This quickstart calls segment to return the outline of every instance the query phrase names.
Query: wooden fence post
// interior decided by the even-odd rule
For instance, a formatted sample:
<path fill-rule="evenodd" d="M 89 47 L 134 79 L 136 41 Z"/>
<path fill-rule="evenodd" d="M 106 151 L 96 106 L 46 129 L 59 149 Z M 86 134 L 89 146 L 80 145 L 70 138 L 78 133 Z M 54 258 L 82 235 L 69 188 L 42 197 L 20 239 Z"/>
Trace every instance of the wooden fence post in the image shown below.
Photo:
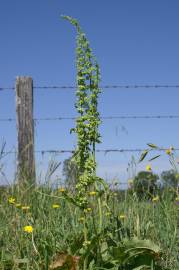
<path fill-rule="evenodd" d="M 17 179 L 19 184 L 23 186 L 28 187 L 35 185 L 35 168 L 34 145 L 34 132 L 33 109 L 33 81 L 31 77 L 16 77 L 16 106 L 17 128 L 18 138 L 17 171 Z"/>

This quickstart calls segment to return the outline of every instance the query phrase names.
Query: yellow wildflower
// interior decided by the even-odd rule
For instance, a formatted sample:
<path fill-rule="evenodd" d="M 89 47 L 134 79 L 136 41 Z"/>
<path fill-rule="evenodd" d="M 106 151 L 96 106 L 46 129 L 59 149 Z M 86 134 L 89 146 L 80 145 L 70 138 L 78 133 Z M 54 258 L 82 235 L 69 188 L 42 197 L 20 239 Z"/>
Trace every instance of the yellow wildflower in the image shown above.
<path fill-rule="evenodd" d="M 166 149 L 165 151 L 167 155 L 171 155 L 172 151 L 171 149 Z"/>
<path fill-rule="evenodd" d="M 89 193 L 90 196 L 95 196 L 96 195 L 96 191 L 92 191 L 90 192 Z"/>
<path fill-rule="evenodd" d="M 150 164 L 149 163 L 146 167 L 146 169 L 147 171 L 151 171 L 152 169 Z"/>
<path fill-rule="evenodd" d="M 21 209 L 24 210 L 29 210 L 30 208 L 30 206 L 22 206 Z"/>
<path fill-rule="evenodd" d="M 173 150 L 174 150 L 174 147 L 172 146 L 170 146 L 170 148 L 165 150 L 166 154 L 171 155 Z"/>
<path fill-rule="evenodd" d="M 89 207 L 85 209 L 84 208 L 84 212 L 87 212 L 85 213 L 90 212 L 93 210 Z"/>
<path fill-rule="evenodd" d="M 15 205 L 17 208 L 22 206 L 21 205 L 20 203 L 16 203 Z"/>
<path fill-rule="evenodd" d="M 28 233 L 32 233 L 33 231 L 33 227 L 31 226 L 25 226 L 24 229 L 24 231 Z"/>
<path fill-rule="evenodd" d="M 58 204 L 54 204 L 53 203 L 52 208 L 57 209 L 55 208 L 60 208 L 60 205 Z"/>
<path fill-rule="evenodd" d="M 59 192 L 63 193 L 64 191 L 65 193 L 65 189 L 63 188 L 59 188 Z"/>
<path fill-rule="evenodd" d="M 159 201 L 159 196 L 155 196 L 157 197 L 153 197 L 152 202 L 156 202 Z"/>
<path fill-rule="evenodd" d="M 125 219 L 126 217 L 126 215 L 122 214 L 120 215 L 119 216 L 120 219 Z"/>
<path fill-rule="evenodd" d="M 11 197 L 8 199 L 8 201 L 10 204 L 14 204 L 15 202 L 15 198 Z"/>

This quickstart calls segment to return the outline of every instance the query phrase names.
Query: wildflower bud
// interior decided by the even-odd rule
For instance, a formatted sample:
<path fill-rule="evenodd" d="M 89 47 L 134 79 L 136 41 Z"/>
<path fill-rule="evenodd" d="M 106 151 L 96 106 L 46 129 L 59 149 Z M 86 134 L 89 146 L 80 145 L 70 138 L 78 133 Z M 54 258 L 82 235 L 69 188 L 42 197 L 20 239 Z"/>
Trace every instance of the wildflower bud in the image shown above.
<path fill-rule="evenodd" d="M 146 167 L 147 172 L 148 171 L 152 171 L 151 166 L 149 163 Z"/>
<path fill-rule="evenodd" d="M 65 191 L 65 189 L 63 188 L 59 188 L 59 192 L 64 193 Z"/>
<path fill-rule="evenodd" d="M 128 181 L 128 185 L 130 185 L 130 187 L 133 183 L 134 182 L 133 179 L 129 179 Z"/>
<path fill-rule="evenodd" d="M 159 196 L 157 196 L 153 198 L 152 201 L 152 202 L 156 202 L 159 201 Z"/>
<path fill-rule="evenodd" d="M 120 217 L 119 218 L 123 220 L 124 219 L 127 217 L 123 214 L 122 214 L 118 216 Z"/>
<path fill-rule="evenodd" d="M 24 210 L 29 210 L 30 208 L 30 206 L 22 206 L 21 209 Z"/>
<path fill-rule="evenodd" d="M 96 195 L 96 191 L 92 191 L 90 192 L 89 193 L 90 196 L 95 196 Z"/>
<path fill-rule="evenodd" d="M 84 210 L 85 213 L 90 212 L 93 210 L 89 207 L 85 209 Z"/>
<path fill-rule="evenodd" d="M 165 151 L 167 155 L 171 155 L 172 153 L 171 147 L 170 149 L 166 149 L 166 151 Z"/>
<path fill-rule="evenodd" d="M 85 241 L 83 244 L 83 246 L 87 246 L 91 244 L 91 241 Z"/>
<path fill-rule="evenodd" d="M 80 223 L 83 223 L 85 219 L 84 217 L 81 217 L 78 219 Z"/>
<path fill-rule="evenodd" d="M 54 204 L 53 203 L 52 208 L 57 209 L 55 208 L 60 208 L 60 205 L 58 204 Z"/>

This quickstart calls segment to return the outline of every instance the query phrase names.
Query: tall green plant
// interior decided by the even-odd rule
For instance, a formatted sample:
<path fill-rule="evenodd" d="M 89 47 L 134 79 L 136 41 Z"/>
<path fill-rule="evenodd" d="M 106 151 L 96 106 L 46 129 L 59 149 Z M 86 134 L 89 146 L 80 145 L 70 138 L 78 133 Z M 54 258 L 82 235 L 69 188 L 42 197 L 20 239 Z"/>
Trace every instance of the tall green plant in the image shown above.
<path fill-rule="evenodd" d="M 76 127 L 70 131 L 77 133 L 77 146 L 76 150 L 74 154 L 74 159 L 77 165 L 78 169 L 78 182 L 76 186 L 77 195 L 75 199 L 78 201 L 80 207 L 83 208 L 87 207 L 88 203 L 87 192 L 91 186 L 93 186 L 97 180 L 96 173 L 95 144 L 100 142 L 100 135 L 98 129 L 100 122 L 100 118 L 99 113 L 97 109 L 98 103 L 98 98 L 100 91 L 99 87 L 100 75 L 99 66 L 95 58 L 92 53 L 89 43 L 85 35 L 82 31 L 77 20 L 74 19 L 68 16 L 63 16 L 63 18 L 67 19 L 70 23 L 76 27 L 77 33 L 76 63 L 77 71 L 77 89 L 76 93 L 77 99 L 75 106 L 79 115 L 76 121 Z"/>
<path fill-rule="evenodd" d="M 77 165 L 78 177 L 78 182 L 76 186 L 76 194 L 74 199 L 76 204 L 84 211 L 84 237 L 85 243 L 89 243 L 88 238 L 87 218 L 84 210 L 89 208 L 90 199 L 88 194 L 91 189 L 94 193 L 98 193 L 98 181 L 99 179 L 96 175 L 96 166 L 95 149 L 96 143 L 100 143 L 100 135 L 98 129 L 100 122 L 100 118 L 98 110 L 98 98 L 100 91 L 99 85 L 100 77 L 100 73 L 99 66 L 93 54 L 88 41 L 79 24 L 76 20 L 68 16 L 63 16 L 63 18 L 67 19 L 70 23 L 76 27 L 77 33 L 76 63 L 77 73 L 77 89 L 76 93 L 77 99 L 75 106 L 79 115 L 76 121 L 76 127 L 71 130 L 77 134 L 77 147 L 74 155 L 74 159 Z M 98 231 L 100 233 L 102 226 L 102 214 L 100 197 L 98 197 L 99 222 Z"/>

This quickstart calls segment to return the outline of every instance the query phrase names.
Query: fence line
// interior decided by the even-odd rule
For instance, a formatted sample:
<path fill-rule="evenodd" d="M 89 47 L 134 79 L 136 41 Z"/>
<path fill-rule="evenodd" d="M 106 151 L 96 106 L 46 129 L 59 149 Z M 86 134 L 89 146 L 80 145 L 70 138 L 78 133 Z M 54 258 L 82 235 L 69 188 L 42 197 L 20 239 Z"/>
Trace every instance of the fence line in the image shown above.
<path fill-rule="evenodd" d="M 106 120 L 124 119 L 178 119 L 179 117 L 179 115 L 154 115 L 152 116 L 148 115 L 137 116 L 134 115 L 130 116 L 102 116 L 99 118 Z M 58 116 L 60 117 L 56 117 L 38 118 L 33 118 L 34 121 L 46 121 L 69 120 L 74 120 L 78 118 L 76 117 L 62 117 Z M 17 120 L 14 118 L 0 118 L 0 121 L 3 122 L 12 122 Z"/>
<path fill-rule="evenodd" d="M 120 84 L 122 85 L 103 85 L 99 86 L 99 88 L 104 89 L 130 89 L 135 88 L 133 89 L 142 88 L 148 89 L 151 88 L 179 88 L 179 84 L 173 85 L 168 85 L 156 84 L 152 84 L 136 85 L 137 84 L 131 85 L 124 85 Z M 69 89 L 75 89 L 78 87 L 76 86 L 71 85 L 67 86 L 50 85 L 48 86 L 34 86 L 33 89 Z M 0 87 L 0 91 L 7 90 L 15 90 L 15 87 Z"/>
<path fill-rule="evenodd" d="M 15 151 L 3 151 L 1 155 L 17 154 L 17 160 L 18 170 L 19 180 L 23 180 L 24 172 L 26 176 L 28 171 L 28 178 L 35 182 L 35 162 L 34 153 L 39 153 L 43 154 L 48 153 L 54 154 L 69 153 L 73 154 L 75 151 L 75 149 L 66 150 L 50 149 L 51 150 L 45 149 L 34 151 L 34 123 L 40 121 L 70 120 L 74 120 L 78 117 L 55 117 L 33 118 L 33 93 L 34 89 L 44 89 L 71 90 L 75 89 L 79 86 L 69 85 L 64 86 L 54 85 L 45 85 L 39 86 L 37 85 L 33 86 L 33 81 L 31 77 L 17 77 L 15 87 L 0 87 L 0 91 L 10 90 L 14 90 L 16 98 L 16 119 L 12 118 L 0 118 L 0 121 L 16 121 L 17 125 L 17 132 L 18 144 L 17 151 L 15 148 L 11 148 Z M 160 89 L 164 88 L 169 89 L 179 89 L 179 84 L 170 85 L 168 84 L 123 84 L 114 85 L 104 85 L 98 86 L 102 89 L 113 89 L 117 90 L 128 89 Z M 179 118 L 179 115 L 144 115 L 140 116 L 134 115 L 120 115 L 116 116 L 112 115 L 110 116 L 103 116 L 100 118 L 105 120 L 124 119 L 174 119 Z M 147 149 L 135 148 L 137 149 L 119 149 L 97 149 L 96 152 L 105 154 L 114 152 L 119 153 L 142 152 Z M 162 148 L 158 149 L 150 149 L 153 151 L 165 151 L 168 149 Z M 176 151 L 179 151 L 179 148 L 175 148 Z"/>
<path fill-rule="evenodd" d="M 115 152 L 121 153 L 132 152 L 142 152 L 146 151 L 146 148 L 140 149 L 142 148 L 138 148 L 134 149 L 96 149 L 96 152 L 101 153 L 108 154 L 106 153 Z M 75 150 L 59 150 L 53 149 L 55 150 L 37 150 L 33 152 L 43 154 L 48 153 L 54 154 L 69 153 L 75 153 Z M 165 151 L 169 149 L 167 148 L 159 148 L 155 149 L 150 149 L 150 151 Z M 11 154 L 15 154 L 18 152 L 16 151 L 5 151 L 1 154 L 6 154 L 4 155 Z M 179 151 L 179 148 L 174 148 L 174 151 Z"/>

